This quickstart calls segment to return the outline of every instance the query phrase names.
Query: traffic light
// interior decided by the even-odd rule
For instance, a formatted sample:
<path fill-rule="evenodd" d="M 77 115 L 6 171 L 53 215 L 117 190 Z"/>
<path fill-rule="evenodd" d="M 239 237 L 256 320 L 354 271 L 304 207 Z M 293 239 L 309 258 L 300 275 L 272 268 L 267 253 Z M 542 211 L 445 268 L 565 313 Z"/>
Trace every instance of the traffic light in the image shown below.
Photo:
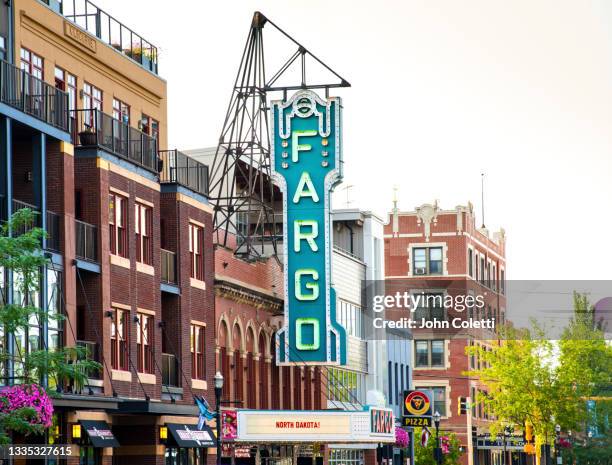
<path fill-rule="evenodd" d="M 458 415 L 462 415 L 466 414 L 469 407 L 468 405 L 467 398 L 465 397 L 458 397 Z"/>

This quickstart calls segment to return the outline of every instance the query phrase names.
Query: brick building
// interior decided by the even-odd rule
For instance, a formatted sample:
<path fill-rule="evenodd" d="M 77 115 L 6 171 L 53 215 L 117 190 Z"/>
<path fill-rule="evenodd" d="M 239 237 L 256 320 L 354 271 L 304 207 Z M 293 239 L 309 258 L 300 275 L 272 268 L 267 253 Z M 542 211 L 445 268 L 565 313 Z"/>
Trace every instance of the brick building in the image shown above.
<path fill-rule="evenodd" d="M 200 394 L 215 402 L 211 395 L 215 353 L 208 349 L 214 339 L 214 274 L 211 209 L 208 203 L 207 167 L 174 150 L 167 150 L 166 83 L 158 74 L 157 48 L 133 31 L 86 0 L 75 2 L 19 0 L 1 3 L 0 42 L 0 201 L 2 220 L 24 206 L 36 211 L 38 224 L 49 234 L 42 244 L 51 262 L 41 274 L 40 308 L 66 315 L 62 324 L 34 324 L 24 333 L 3 335 L 2 347 L 21 351 L 79 345 L 88 347 L 89 356 L 103 365 L 81 388 L 58 380 L 45 380 L 61 394 L 54 402 L 54 426 L 45 438 L 12 438 L 17 442 L 74 444 L 79 455 L 65 460 L 69 464 L 205 464 L 207 449 L 181 440 L 177 431 L 196 428 L 198 412 L 192 397 Z M 14 276 L 7 270 L 3 284 L 8 301 L 19 298 L 11 287 Z M 2 383 L 9 383 L 15 372 L 14 364 L 3 366 Z"/>
<path fill-rule="evenodd" d="M 444 294 L 459 287 L 486 296 L 484 307 L 469 314 L 475 318 L 493 318 L 503 323 L 505 312 L 505 234 L 503 230 L 492 234 L 484 227 L 477 227 L 472 203 L 449 210 L 442 210 L 437 203 L 423 205 L 410 212 L 401 212 L 395 207 L 385 227 L 385 272 L 387 283 L 401 282 L 430 294 Z M 467 414 L 460 415 L 458 411 L 458 397 L 475 399 L 478 392 L 484 390 L 478 379 L 464 375 L 469 369 L 478 367 L 479 361 L 464 352 L 468 344 L 496 344 L 493 332 L 484 332 L 441 335 L 440 331 L 415 329 L 413 333 L 412 350 L 414 356 L 413 387 L 432 390 L 434 401 L 434 409 L 442 415 L 441 429 L 454 432 L 467 452 L 462 456 L 463 463 L 472 465 L 497 463 L 500 459 L 501 450 L 477 450 L 475 434 L 487 433 L 488 412 L 474 402 Z M 417 318 L 427 315 L 424 310 L 448 319 L 449 313 L 440 308 L 416 309 Z"/>

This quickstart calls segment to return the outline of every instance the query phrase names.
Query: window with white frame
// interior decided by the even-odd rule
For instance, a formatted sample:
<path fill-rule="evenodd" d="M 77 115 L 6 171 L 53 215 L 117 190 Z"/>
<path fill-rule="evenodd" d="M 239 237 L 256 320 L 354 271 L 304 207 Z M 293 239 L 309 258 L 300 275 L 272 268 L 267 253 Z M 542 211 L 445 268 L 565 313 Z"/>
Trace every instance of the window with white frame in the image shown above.
<path fill-rule="evenodd" d="M 346 301 L 339 300 L 338 312 L 339 323 L 345 328 L 348 335 L 361 338 L 364 338 L 363 329 L 363 313 L 361 307 Z"/>
<path fill-rule="evenodd" d="M 445 340 L 415 340 L 415 367 L 420 368 L 443 367 L 445 366 Z"/>
<path fill-rule="evenodd" d="M 416 247 L 412 249 L 412 255 L 413 275 L 421 275 L 442 274 L 443 272 L 442 255 L 443 257 L 442 247 Z"/>

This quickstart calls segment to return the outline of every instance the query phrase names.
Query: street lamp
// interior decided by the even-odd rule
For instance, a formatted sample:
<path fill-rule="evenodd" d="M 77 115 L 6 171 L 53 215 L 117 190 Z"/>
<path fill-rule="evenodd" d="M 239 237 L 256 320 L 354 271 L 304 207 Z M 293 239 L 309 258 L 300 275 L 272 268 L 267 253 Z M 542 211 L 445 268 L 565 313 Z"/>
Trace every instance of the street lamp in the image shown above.
<path fill-rule="evenodd" d="M 434 457 L 438 465 L 441 465 L 442 461 L 441 450 L 439 439 L 439 429 L 441 416 L 439 412 L 437 411 L 436 411 L 433 416 L 434 423 L 436 431 L 436 447 L 434 453 Z"/>
<path fill-rule="evenodd" d="M 556 424 L 555 427 L 554 451 L 555 465 L 558 463 L 558 457 L 559 439 L 561 428 L 560 424 Z"/>
<path fill-rule="evenodd" d="M 514 428 L 510 425 L 506 425 L 503 430 L 503 462 L 502 460 L 503 465 L 505 465 L 508 463 L 507 458 L 507 436 L 508 436 L 512 433 Z"/>
<path fill-rule="evenodd" d="M 217 459 L 216 461 L 217 465 L 221 465 L 221 452 L 222 448 L 221 439 L 222 435 L 221 432 L 221 398 L 224 381 L 223 376 L 218 370 L 214 377 L 214 386 L 216 405 L 216 419 L 217 441 Z"/>

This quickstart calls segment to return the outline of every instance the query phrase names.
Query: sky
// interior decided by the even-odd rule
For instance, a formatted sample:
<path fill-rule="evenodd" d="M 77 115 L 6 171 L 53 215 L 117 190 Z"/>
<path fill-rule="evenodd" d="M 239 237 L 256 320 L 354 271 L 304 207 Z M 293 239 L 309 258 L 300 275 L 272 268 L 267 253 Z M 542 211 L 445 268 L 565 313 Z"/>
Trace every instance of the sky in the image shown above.
<path fill-rule="evenodd" d="M 485 172 L 485 224 L 492 232 L 503 226 L 507 235 L 507 271 L 509 279 L 562 279 L 597 280 L 612 279 L 612 5 L 609 1 L 563 0 L 466 0 L 395 0 L 225 1 L 95 0 L 97 4 L 160 48 L 160 75 L 168 81 L 169 148 L 188 149 L 213 146 L 218 140 L 253 12 L 258 9 L 353 84 L 334 93 L 343 99 L 345 182 L 336 196 L 334 207 L 347 207 L 347 184 L 349 205 L 386 215 L 391 207 L 394 186 L 398 187 L 399 209 L 408 211 L 437 199 L 443 209 L 472 202 L 481 218 L 480 179 Z M 265 57 L 280 62 L 289 51 L 264 28 Z"/>

